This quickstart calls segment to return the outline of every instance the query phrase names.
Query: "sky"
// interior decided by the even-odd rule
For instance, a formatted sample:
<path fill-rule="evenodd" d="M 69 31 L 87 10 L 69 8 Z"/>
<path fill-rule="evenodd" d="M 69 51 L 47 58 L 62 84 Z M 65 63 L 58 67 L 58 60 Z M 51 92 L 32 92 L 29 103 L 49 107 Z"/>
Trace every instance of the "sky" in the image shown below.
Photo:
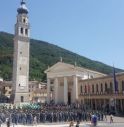
<path fill-rule="evenodd" d="M 54 44 L 83 56 L 87 57 L 93 60 L 99 61 L 109 65 L 114 66 L 119 68 L 124 69 L 124 0 L 26 0 L 27 6 L 29 10 L 29 17 L 31 28 L 31 38 L 46 41 L 50 43 Z M 16 22 L 17 9 L 20 4 L 20 0 L 0 0 L 0 31 L 6 31 L 4 32 L 14 33 L 14 25 Z"/>

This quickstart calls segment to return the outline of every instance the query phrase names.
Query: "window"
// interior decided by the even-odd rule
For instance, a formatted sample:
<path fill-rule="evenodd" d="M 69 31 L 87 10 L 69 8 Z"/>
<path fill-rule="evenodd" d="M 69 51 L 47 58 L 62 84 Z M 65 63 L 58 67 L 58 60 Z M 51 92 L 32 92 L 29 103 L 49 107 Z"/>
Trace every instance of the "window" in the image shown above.
<path fill-rule="evenodd" d="M 113 89 L 113 85 L 111 81 L 110 83 L 110 93 L 112 93 Z"/>
<path fill-rule="evenodd" d="M 50 84 L 54 84 L 54 80 L 52 78 L 50 81 Z"/>
<path fill-rule="evenodd" d="M 50 90 L 51 92 L 54 91 L 52 86 L 51 85 Z"/>
<path fill-rule="evenodd" d="M 96 92 L 99 92 L 98 88 L 98 84 L 96 84 Z"/>
<path fill-rule="evenodd" d="M 21 71 L 21 66 L 20 69 Z"/>
<path fill-rule="evenodd" d="M 90 78 L 93 79 L 93 75 L 90 75 Z"/>
<path fill-rule="evenodd" d="M 122 91 L 124 91 L 124 81 L 122 81 Z"/>
<path fill-rule="evenodd" d="M 103 84 L 101 82 L 101 92 L 103 92 Z"/>
<path fill-rule="evenodd" d="M 107 87 L 107 83 L 105 83 L 105 91 L 106 93 L 108 88 Z"/>
<path fill-rule="evenodd" d="M 23 23 L 27 22 L 26 21 L 25 17 L 23 20 Z"/>
<path fill-rule="evenodd" d="M 25 34 L 28 35 L 28 29 L 25 29 Z"/>
<path fill-rule="evenodd" d="M 21 28 L 20 31 L 21 34 L 23 34 L 23 28 Z"/>
<path fill-rule="evenodd" d="M 21 96 L 21 102 L 24 102 L 24 98 L 25 97 Z"/>
<path fill-rule="evenodd" d="M 83 100 L 81 98 L 81 104 L 83 104 Z"/>
<path fill-rule="evenodd" d="M 92 93 L 94 93 L 94 85 L 92 85 Z"/>

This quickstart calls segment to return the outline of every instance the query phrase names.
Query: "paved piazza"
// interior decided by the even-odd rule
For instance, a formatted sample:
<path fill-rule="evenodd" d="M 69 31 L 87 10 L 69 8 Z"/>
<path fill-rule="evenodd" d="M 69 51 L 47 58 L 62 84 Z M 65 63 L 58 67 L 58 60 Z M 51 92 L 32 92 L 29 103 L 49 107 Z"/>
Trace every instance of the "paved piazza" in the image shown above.
<path fill-rule="evenodd" d="M 109 120 L 109 116 L 107 116 L 107 120 L 109 121 L 98 122 L 98 123 L 97 127 L 124 127 L 124 116 L 123 118 L 119 117 L 113 117 L 114 119 L 114 123 L 111 123 L 110 125 Z M 23 126 L 25 125 L 12 125 L 9 127 L 69 127 L 69 123 L 54 123 L 56 124 L 52 123 L 53 124 L 50 123 L 46 124 L 48 123 L 44 124 L 43 124 L 31 126 L 30 124 L 30 126 L 28 125 Z M 81 122 L 80 127 L 92 127 L 90 122 Z M 2 125 L 1 127 L 6 127 L 6 125 Z M 74 127 L 75 127 L 76 123 L 75 121 Z"/>
<path fill-rule="evenodd" d="M 59 123 L 61 124 L 51 124 L 39 125 L 35 126 L 37 125 L 32 126 L 28 126 L 18 125 L 13 125 L 15 126 L 11 125 L 10 127 L 69 127 L 69 124 L 65 124 Z M 96 126 L 99 127 L 124 127 L 124 123 L 115 123 L 109 124 L 111 123 L 100 123 Z M 82 123 L 81 122 L 80 127 L 92 127 L 90 123 Z M 6 125 L 2 125 L 1 127 L 6 127 Z M 75 127 L 75 126 L 74 125 L 74 127 Z"/>

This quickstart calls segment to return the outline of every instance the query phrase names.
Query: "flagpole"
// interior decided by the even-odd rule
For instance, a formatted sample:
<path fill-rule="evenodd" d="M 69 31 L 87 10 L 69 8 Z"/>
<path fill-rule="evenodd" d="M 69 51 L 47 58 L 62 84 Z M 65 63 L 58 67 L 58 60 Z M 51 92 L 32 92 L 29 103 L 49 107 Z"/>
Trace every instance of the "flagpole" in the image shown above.
<path fill-rule="evenodd" d="M 89 86 L 90 88 L 89 83 L 89 71 L 88 74 L 88 86 L 89 98 L 89 109 L 91 109 L 90 96 L 90 91 Z"/>
<path fill-rule="evenodd" d="M 118 86 L 116 78 L 115 69 L 113 64 L 113 76 L 114 82 L 114 86 L 115 94 L 114 92 L 115 96 L 114 94 L 115 101 L 114 103 L 115 111 L 116 116 L 118 114 L 117 111 L 117 98 Z"/>
<path fill-rule="evenodd" d="M 115 113 L 117 116 L 117 94 L 116 96 L 117 93 L 115 91 Z"/>

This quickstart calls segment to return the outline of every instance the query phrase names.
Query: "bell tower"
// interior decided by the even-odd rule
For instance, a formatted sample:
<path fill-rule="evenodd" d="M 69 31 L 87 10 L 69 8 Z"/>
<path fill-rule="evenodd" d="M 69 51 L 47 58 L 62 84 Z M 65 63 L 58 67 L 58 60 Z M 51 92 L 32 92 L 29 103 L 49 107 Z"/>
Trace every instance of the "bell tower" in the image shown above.
<path fill-rule="evenodd" d="M 22 0 L 20 4 L 20 6 L 17 10 L 18 14 L 17 15 L 17 21 L 15 25 L 15 29 L 14 44 L 14 52 L 13 69 L 13 82 L 12 95 L 12 99 L 13 103 L 19 104 L 20 103 L 28 103 L 29 101 L 29 67 L 29 58 L 30 40 L 30 28 L 28 16 L 28 10 L 26 6 L 26 2 L 23 1 L 25 0 Z"/>

